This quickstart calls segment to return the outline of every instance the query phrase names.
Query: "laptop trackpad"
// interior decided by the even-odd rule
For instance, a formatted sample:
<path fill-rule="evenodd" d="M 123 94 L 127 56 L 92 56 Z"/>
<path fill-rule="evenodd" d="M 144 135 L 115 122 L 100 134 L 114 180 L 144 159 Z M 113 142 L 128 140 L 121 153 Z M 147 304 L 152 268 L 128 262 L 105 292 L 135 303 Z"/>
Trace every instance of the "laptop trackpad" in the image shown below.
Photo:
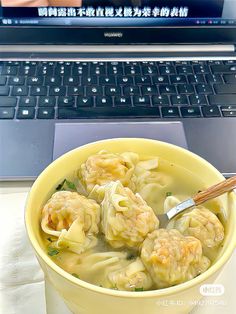
<path fill-rule="evenodd" d="M 146 138 L 164 141 L 170 143 L 186 148 L 187 148 L 187 144 L 183 126 L 181 122 L 100 122 L 96 123 L 57 123 L 55 126 L 55 134 L 54 141 L 53 160 L 70 150 L 85 144 L 96 141 L 110 138 L 131 137 Z"/>

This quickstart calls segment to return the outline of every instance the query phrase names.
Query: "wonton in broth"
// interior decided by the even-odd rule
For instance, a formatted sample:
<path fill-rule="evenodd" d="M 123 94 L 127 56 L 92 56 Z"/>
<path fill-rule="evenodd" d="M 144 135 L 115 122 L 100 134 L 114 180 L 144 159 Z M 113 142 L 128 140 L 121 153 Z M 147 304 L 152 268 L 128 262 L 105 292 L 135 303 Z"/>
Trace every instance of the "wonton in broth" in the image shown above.
<path fill-rule="evenodd" d="M 75 170 L 79 177 L 72 178 L 73 183 L 65 179 L 57 188 L 56 191 L 42 208 L 41 226 L 46 250 L 56 264 L 77 278 L 102 287 L 127 291 L 143 291 L 164 288 L 185 282 L 199 275 L 208 269 L 221 249 L 224 238 L 223 220 L 217 217 L 224 217 L 220 202 L 216 199 L 183 214 L 169 223 L 166 229 L 159 229 L 159 223 L 157 215 L 162 213 L 205 188 L 204 184 L 196 175 L 177 165 L 157 157 L 141 156 L 134 152 L 113 153 L 104 151 L 91 156 L 80 166 Z"/>

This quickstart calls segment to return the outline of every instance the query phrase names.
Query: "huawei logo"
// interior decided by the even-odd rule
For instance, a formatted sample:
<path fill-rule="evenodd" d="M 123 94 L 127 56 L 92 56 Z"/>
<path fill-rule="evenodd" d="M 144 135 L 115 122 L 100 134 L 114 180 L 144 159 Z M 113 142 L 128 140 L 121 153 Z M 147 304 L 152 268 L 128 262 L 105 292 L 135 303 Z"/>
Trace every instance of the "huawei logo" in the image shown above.
<path fill-rule="evenodd" d="M 105 32 L 104 35 L 104 37 L 113 38 L 119 38 L 123 37 L 123 33 L 119 32 Z"/>

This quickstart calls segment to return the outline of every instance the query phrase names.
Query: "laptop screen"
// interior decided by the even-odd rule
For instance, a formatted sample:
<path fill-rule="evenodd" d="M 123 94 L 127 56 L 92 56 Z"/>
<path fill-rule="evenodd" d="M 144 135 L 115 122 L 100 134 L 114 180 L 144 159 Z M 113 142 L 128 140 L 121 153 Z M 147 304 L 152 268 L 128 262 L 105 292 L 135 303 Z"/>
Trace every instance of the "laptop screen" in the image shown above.
<path fill-rule="evenodd" d="M 27 25 L 38 26 L 55 26 L 57 25 L 69 27 L 81 26 L 88 27 L 153 27 L 158 26 L 179 27 L 200 26 L 219 27 L 236 26 L 236 0 L 1 0 L 0 22 L 2 26 L 23 26 Z"/>

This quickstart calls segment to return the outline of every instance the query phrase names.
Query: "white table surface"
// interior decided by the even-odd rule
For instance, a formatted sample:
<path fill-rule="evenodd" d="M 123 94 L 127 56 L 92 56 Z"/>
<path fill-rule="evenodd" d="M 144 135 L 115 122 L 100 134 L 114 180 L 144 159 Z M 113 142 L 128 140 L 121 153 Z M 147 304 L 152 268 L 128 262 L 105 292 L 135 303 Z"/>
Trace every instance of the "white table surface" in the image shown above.
<path fill-rule="evenodd" d="M 236 278 L 236 249 L 231 258 L 217 279 L 216 283 L 224 285 L 225 291 L 224 296 L 204 297 L 201 302 L 190 314 L 236 314 L 236 308 L 235 286 Z M 13 207 L 23 208 L 26 196 L 30 189 L 32 182 L 0 182 L 0 210 L 13 211 Z M 51 287 L 48 283 L 45 290 L 46 292 L 46 298 L 39 294 L 40 301 L 45 300 L 45 308 L 41 308 L 41 311 L 35 308 L 29 309 L 26 305 L 24 310 L 21 309 L 21 312 L 11 312 L 15 314 L 33 314 L 40 313 L 54 314 L 70 314 L 63 302 L 55 291 Z M 3 313 L 3 296 L 0 288 L 0 313 Z M 0 261 L 2 253 L 2 248 L 0 248 Z M 3 236 L 0 229 L 0 238 Z M 42 295 L 42 288 L 40 292 Z M 95 313 L 88 313 L 91 314 L 97 314 Z M 36 291 L 35 293 L 40 293 Z M 0 286 L 1 288 L 1 281 Z"/>

